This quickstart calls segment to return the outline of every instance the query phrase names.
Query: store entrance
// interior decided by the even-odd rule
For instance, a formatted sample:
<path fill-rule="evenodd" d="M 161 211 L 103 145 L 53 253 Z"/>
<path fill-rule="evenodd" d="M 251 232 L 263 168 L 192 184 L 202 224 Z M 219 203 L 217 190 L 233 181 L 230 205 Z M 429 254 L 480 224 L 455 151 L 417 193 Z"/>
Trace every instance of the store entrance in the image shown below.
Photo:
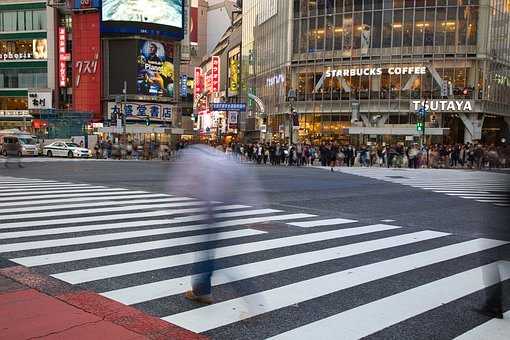
<path fill-rule="evenodd" d="M 458 114 L 448 114 L 450 115 L 445 115 L 444 120 L 444 127 L 449 128 L 448 133 L 444 139 L 444 143 L 451 144 L 464 143 L 465 126 Z"/>

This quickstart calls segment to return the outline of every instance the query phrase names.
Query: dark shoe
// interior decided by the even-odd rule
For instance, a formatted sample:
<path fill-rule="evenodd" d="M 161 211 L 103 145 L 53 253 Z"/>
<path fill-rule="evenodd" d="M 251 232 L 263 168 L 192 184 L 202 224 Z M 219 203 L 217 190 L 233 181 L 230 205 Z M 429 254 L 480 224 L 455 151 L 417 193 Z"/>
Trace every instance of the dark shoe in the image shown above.
<path fill-rule="evenodd" d="M 185 298 L 192 301 L 203 304 L 207 304 L 208 305 L 214 303 L 210 294 L 206 295 L 196 295 L 192 290 L 185 292 Z"/>
<path fill-rule="evenodd" d="M 331 172 L 334 172 L 334 170 L 335 169 L 331 168 Z"/>

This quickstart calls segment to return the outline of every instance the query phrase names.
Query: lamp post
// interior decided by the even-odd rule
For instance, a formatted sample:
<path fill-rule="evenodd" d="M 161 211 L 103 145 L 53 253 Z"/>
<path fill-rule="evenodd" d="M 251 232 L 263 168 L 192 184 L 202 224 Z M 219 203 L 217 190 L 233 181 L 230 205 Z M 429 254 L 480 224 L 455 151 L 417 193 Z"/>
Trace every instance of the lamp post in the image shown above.
<path fill-rule="evenodd" d="M 289 146 L 292 145 L 293 141 L 293 128 L 294 110 L 294 103 L 297 97 L 296 95 L 296 91 L 294 89 L 290 89 L 287 96 L 290 104 L 289 123 L 290 132 L 289 135 Z"/>

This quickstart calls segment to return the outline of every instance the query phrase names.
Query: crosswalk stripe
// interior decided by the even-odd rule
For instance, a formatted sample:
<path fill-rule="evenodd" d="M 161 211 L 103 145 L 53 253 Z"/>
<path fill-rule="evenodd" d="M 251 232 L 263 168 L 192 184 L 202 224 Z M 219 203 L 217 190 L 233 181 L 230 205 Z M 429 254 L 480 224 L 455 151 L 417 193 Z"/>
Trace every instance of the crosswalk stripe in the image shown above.
<path fill-rule="evenodd" d="M 504 320 L 496 319 L 492 319 L 482 324 L 459 336 L 453 340 L 508 340 L 510 333 L 510 323 L 508 319 L 510 319 L 510 311 L 503 314 Z"/>
<path fill-rule="evenodd" d="M 8 232 L 0 233 L 0 239 L 7 239 L 12 238 L 27 237 L 73 233 L 92 231 L 104 231 L 118 229 L 125 229 L 137 227 L 142 227 L 177 224 L 182 223 L 206 220 L 210 218 L 208 215 L 195 215 L 170 219 L 156 220 L 146 220 L 116 223 L 84 225 L 69 227 L 65 227 L 45 229 L 31 230 L 15 232 Z M 253 218 L 246 218 L 233 220 L 221 221 L 215 223 L 215 227 L 218 228 L 263 222 L 282 220 L 300 219 L 314 217 L 314 215 L 304 214 L 288 214 L 286 215 L 275 215 Z M 260 214 L 260 210 L 246 210 L 215 214 L 215 218 L 228 218 L 255 215 Z M 239 207 L 249 208 L 250 206 L 240 206 Z"/>
<path fill-rule="evenodd" d="M 497 203 L 494 205 L 501 207 L 509 207 L 510 205 L 510 204 L 501 204 Z"/>
<path fill-rule="evenodd" d="M 59 211 L 40 212 L 32 213 L 11 214 L 0 216 L 0 220 L 4 221 L 11 220 L 15 220 L 35 218 L 56 217 L 90 214 L 120 212 L 153 209 L 160 209 L 180 207 L 197 206 L 207 205 L 207 202 L 201 201 L 186 201 L 186 197 L 183 202 L 179 202 L 155 204 L 133 205 L 129 205 L 100 208 L 86 209 L 79 209 Z"/>
<path fill-rule="evenodd" d="M 480 199 L 482 200 L 478 199 L 475 201 L 483 203 L 508 203 L 510 200 L 510 199 Z"/>
<path fill-rule="evenodd" d="M 91 203 L 97 201 L 122 204 L 133 199 L 149 199 L 171 197 L 173 195 L 161 194 L 139 194 L 143 191 L 136 191 L 126 196 L 126 192 L 118 193 L 120 195 L 94 195 L 94 197 L 82 195 L 79 197 L 62 198 L 58 199 L 44 199 L 9 202 L 2 202 L 0 206 L 5 207 L 38 206 L 34 207 L 22 208 L 23 209 L 29 209 L 33 210 L 37 208 L 46 206 L 55 203 L 89 202 L 84 204 Z M 79 195 L 71 195 L 75 196 Z"/>
<path fill-rule="evenodd" d="M 474 193 L 474 191 L 464 190 L 433 190 L 433 192 L 440 193 L 450 193 L 465 194 Z M 487 191 L 476 191 L 476 193 L 485 194 L 489 194 L 489 192 Z"/>
<path fill-rule="evenodd" d="M 14 204 L 18 202 L 31 202 L 34 200 L 43 200 L 48 201 L 49 199 L 53 199 L 60 198 L 58 199 L 67 198 L 82 198 L 86 197 L 88 199 L 92 197 L 103 198 L 104 200 L 104 196 L 109 197 L 124 195 L 145 194 L 151 194 L 145 191 L 131 191 L 119 190 L 121 191 L 103 192 L 81 193 L 62 194 L 48 195 L 34 195 L 11 197 L 0 197 L 0 202 L 2 202 L 2 206 L 5 206 L 3 202 Z M 163 193 L 159 195 L 164 195 Z"/>
<path fill-rule="evenodd" d="M 310 221 L 299 222 L 287 223 L 290 225 L 294 226 L 307 228 L 310 227 L 323 226 L 338 225 L 343 224 L 354 223 L 358 222 L 357 220 L 353 220 L 340 218 L 334 218 L 332 219 L 326 219 Z"/>
<path fill-rule="evenodd" d="M 96 187 L 90 187 L 86 189 L 81 189 L 76 190 L 74 189 L 60 190 L 40 191 L 27 193 L 30 194 L 35 194 L 39 195 L 44 194 L 71 193 L 76 193 L 99 192 L 115 192 L 124 191 L 122 192 L 128 191 L 128 189 L 118 188 L 115 189 L 102 187 L 94 188 Z M 0 193 L 0 197 L 6 197 L 23 196 L 27 195 L 26 190 L 21 192 L 11 193 Z"/>
<path fill-rule="evenodd" d="M 246 279 L 267 274 L 335 259 L 343 258 L 375 251 L 414 243 L 450 235 L 446 233 L 431 231 L 423 231 L 412 233 L 357 243 L 315 251 L 271 259 L 213 271 L 212 284 L 214 286 Z M 194 278 L 199 276 L 199 274 L 193 276 L 187 276 L 156 282 L 110 291 L 101 294 L 106 297 L 125 304 L 134 304 L 186 292 Z"/>
<path fill-rule="evenodd" d="M 286 237 L 217 248 L 212 250 L 201 251 L 128 262 L 54 274 L 52 276 L 63 281 L 74 284 L 88 282 L 103 279 L 167 268 L 194 263 L 209 259 L 211 253 L 217 259 L 280 248 L 300 245 L 333 239 L 379 232 L 401 228 L 397 226 L 379 224 L 374 225 L 344 229 Z"/>
<path fill-rule="evenodd" d="M 42 191 L 54 190 L 65 191 L 73 191 L 77 189 L 79 190 L 90 189 L 109 189 L 105 186 L 77 185 L 70 185 L 72 186 L 59 187 L 49 186 L 51 187 L 37 188 L 10 188 L 6 189 L 4 188 L 0 188 L 0 193 L 4 196 L 12 195 L 20 192 L 25 193 L 38 193 Z"/>
<path fill-rule="evenodd" d="M 59 263 L 69 262 L 88 259 L 125 254 L 144 251 L 153 250 L 213 241 L 265 234 L 267 232 L 253 229 L 243 229 L 239 230 L 208 234 L 153 241 L 134 243 L 124 245 L 65 252 L 42 255 L 31 256 L 12 259 L 12 261 L 26 266 L 36 266 Z"/>
<path fill-rule="evenodd" d="M 260 292 L 188 311 L 164 317 L 162 319 L 189 330 L 200 333 L 278 309 L 316 298 L 355 286 L 433 264 L 506 244 L 506 242 L 486 239 L 476 239 L 476 240 L 464 242 L 439 248 L 346 270 Z M 449 291 L 454 291 L 451 287 L 464 284 L 463 280 L 451 282 L 451 286 L 447 286 Z M 392 315 L 393 304 L 385 308 L 386 313 L 378 312 L 382 314 Z M 359 327 L 360 322 L 349 324 L 360 329 L 368 329 L 368 327 Z M 366 313 L 355 313 L 366 321 Z M 482 277 L 481 273 L 477 272 L 477 278 L 479 282 Z M 428 300 L 431 296 L 425 296 L 418 300 Z M 340 332 L 331 332 L 337 337 Z M 415 299 L 414 295 L 406 299 Z"/>
<path fill-rule="evenodd" d="M 187 209 L 164 210 L 160 210 L 136 213 L 112 215 L 91 216 L 72 218 L 55 219 L 49 220 L 2 223 L 0 226 L 0 230 L 2 229 L 49 226 L 76 223 L 82 223 L 102 221 L 123 220 L 127 219 L 166 216 L 189 213 L 202 212 L 206 211 L 208 208 L 185 208 Z M 212 210 L 232 210 L 245 208 L 247 206 L 241 205 L 224 205 L 226 206 L 213 207 Z M 279 210 L 267 209 L 261 209 L 260 212 L 265 213 L 279 212 Z"/>
<path fill-rule="evenodd" d="M 79 208 L 84 207 L 82 208 L 99 207 L 121 205 L 147 204 L 158 203 L 167 203 L 178 202 L 197 201 L 193 198 L 183 197 L 172 197 L 170 198 L 165 198 L 129 200 L 119 201 L 103 200 L 96 202 L 79 203 L 71 204 L 61 204 L 57 205 L 47 204 L 40 204 L 35 207 L 22 207 L 14 208 L 0 209 L 0 214 L 10 213 L 25 212 L 32 212 L 35 210 L 40 211 L 55 210 L 64 209 Z"/>
<path fill-rule="evenodd" d="M 337 340 L 338 334 L 342 334 L 342 339 L 359 339 L 408 319 L 414 316 L 428 311 L 498 283 L 496 279 L 484 278 L 483 272 L 498 270 L 498 266 L 503 266 L 502 280 L 510 279 L 510 262 L 500 261 L 466 271 L 399 293 L 384 298 L 306 325 L 270 338 L 271 340 L 298 339 L 309 339 L 313 338 Z M 371 322 L 366 322 L 367 318 Z"/>
<path fill-rule="evenodd" d="M 52 183 L 35 185 L 29 184 L 0 184 L 0 190 L 7 189 L 38 189 L 45 188 L 43 189 L 52 188 L 57 188 L 78 187 L 89 187 L 92 185 L 88 184 L 79 184 L 64 182 L 60 182 L 62 183 Z"/>
<path fill-rule="evenodd" d="M 460 191 L 462 192 L 445 193 L 449 196 L 457 196 L 474 195 L 491 195 L 491 193 L 487 192 L 466 191 Z"/>

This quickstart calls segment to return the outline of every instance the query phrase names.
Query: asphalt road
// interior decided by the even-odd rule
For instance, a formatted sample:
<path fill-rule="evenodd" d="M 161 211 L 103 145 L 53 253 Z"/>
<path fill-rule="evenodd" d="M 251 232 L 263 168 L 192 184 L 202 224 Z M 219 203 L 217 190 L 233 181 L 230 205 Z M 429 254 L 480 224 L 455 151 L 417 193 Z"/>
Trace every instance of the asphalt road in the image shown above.
<path fill-rule="evenodd" d="M 214 319 L 209 326 L 196 326 L 189 320 L 200 318 L 200 308 L 177 294 L 139 301 L 133 305 L 147 312 L 217 339 L 260 339 L 280 334 L 339 315 L 333 324 L 342 325 L 358 322 L 354 328 L 369 329 L 374 315 L 391 314 L 398 318 L 393 321 L 378 321 L 383 327 L 356 334 L 375 339 L 403 338 L 424 339 L 451 339 L 485 323 L 490 319 L 475 312 L 485 301 L 485 292 L 477 288 L 434 308 L 429 307 L 399 321 L 398 301 L 406 301 L 400 293 L 416 289 L 500 260 L 510 260 L 510 246 L 490 247 L 480 252 L 470 252 L 443 260 L 415 266 L 413 270 L 403 270 L 340 289 L 303 299 L 296 298 L 299 294 L 324 289 L 328 284 L 321 280 L 301 292 L 297 284 L 350 269 L 386 261 L 482 238 L 510 241 L 509 208 L 367 177 L 306 167 L 297 168 L 244 165 L 242 170 L 251 175 L 233 179 L 222 173 L 220 183 L 211 183 L 211 197 L 227 204 L 244 204 L 259 209 L 277 209 L 286 214 L 312 214 L 317 219 L 343 218 L 356 221 L 348 224 L 302 228 L 280 221 L 232 226 L 228 231 L 243 233 L 247 228 L 262 234 L 249 234 L 203 243 L 189 242 L 170 247 L 118 253 L 107 256 L 86 256 L 80 259 L 40 263 L 34 262 L 33 269 L 44 274 L 55 275 L 128 262 L 135 264 L 157 257 L 177 255 L 207 249 L 210 245 L 224 247 L 261 242 L 295 236 L 382 224 L 400 227 L 396 229 L 382 229 L 369 233 L 357 233 L 345 237 L 278 247 L 262 251 L 246 252 L 217 260 L 217 270 L 326 249 L 427 231 L 451 234 L 401 246 L 392 246 L 362 253 L 359 249 L 357 255 L 320 260 L 301 265 L 296 263 L 283 270 L 265 270 L 264 274 L 221 284 L 214 288 L 215 304 L 209 315 L 220 315 L 220 306 L 242 309 L 227 322 Z M 192 184 L 200 174 L 190 163 L 184 166 L 166 162 L 123 161 L 52 161 L 26 163 L 24 168 L 0 168 L 0 182 L 7 176 L 97 185 L 181 196 L 196 197 L 198 188 Z M 84 244 L 77 242 L 53 246 L 22 248 L 2 252 L 1 248 L 20 243 L 97 236 L 97 232 L 84 230 L 62 234 L 44 235 L 45 228 L 80 227 L 80 222 L 38 226 L 39 221 L 62 218 L 58 214 L 66 209 L 54 211 L 55 215 L 38 218 L 20 214 L 2 218 L 2 205 L 0 201 L 0 253 L 4 266 L 11 260 L 21 259 L 38 260 L 40 256 L 125 245 L 142 242 L 155 242 L 176 237 L 194 237 L 204 233 L 197 230 L 168 235 L 150 234 L 132 238 L 101 240 Z M 82 287 L 102 293 L 181 277 L 198 273 L 193 265 L 183 263 L 170 268 L 156 267 L 75 283 Z M 156 227 L 141 226 L 136 228 L 120 227 L 102 232 L 108 235 L 131 231 L 150 231 Z M 290 302 L 274 308 L 265 299 L 271 298 L 273 290 Z M 2 233 L 44 230 L 42 234 L 22 237 L 2 237 Z M 321 339 L 331 335 L 327 324 L 323 327 L 309 328 Z M 387 310 L 373 303 L 389 297 L 394 297 Z M 459 179 L 471 175 L 470 171 L 452 170 Z M 448 288 L 450 293 L 464 287 L 461 282 Z M 249 305 L 249 293 L 259 304 L 254 307 Z M 360 314 L 353 319 L 347 312 L 359 310 Z M 93 214 L 78 213 L 71 218 L 87 217 Z M 33 204 L 31 213 L 42 211 L 37 204 Z M 277 289 L 288 285 L 289 289 L 279 294 Z M 508 294 L 510 281 L 506 281 L 503 287 Z M 500 187 L 509 185 L 504 176 Z M 91 225 L 111 222 L 98 220 Z M 241 298 L 239 305 L 229 303 Z M 224 185 L 232 180 L 236 185 Z M 510 309 L 506 300 L 505 310 Z"/>

